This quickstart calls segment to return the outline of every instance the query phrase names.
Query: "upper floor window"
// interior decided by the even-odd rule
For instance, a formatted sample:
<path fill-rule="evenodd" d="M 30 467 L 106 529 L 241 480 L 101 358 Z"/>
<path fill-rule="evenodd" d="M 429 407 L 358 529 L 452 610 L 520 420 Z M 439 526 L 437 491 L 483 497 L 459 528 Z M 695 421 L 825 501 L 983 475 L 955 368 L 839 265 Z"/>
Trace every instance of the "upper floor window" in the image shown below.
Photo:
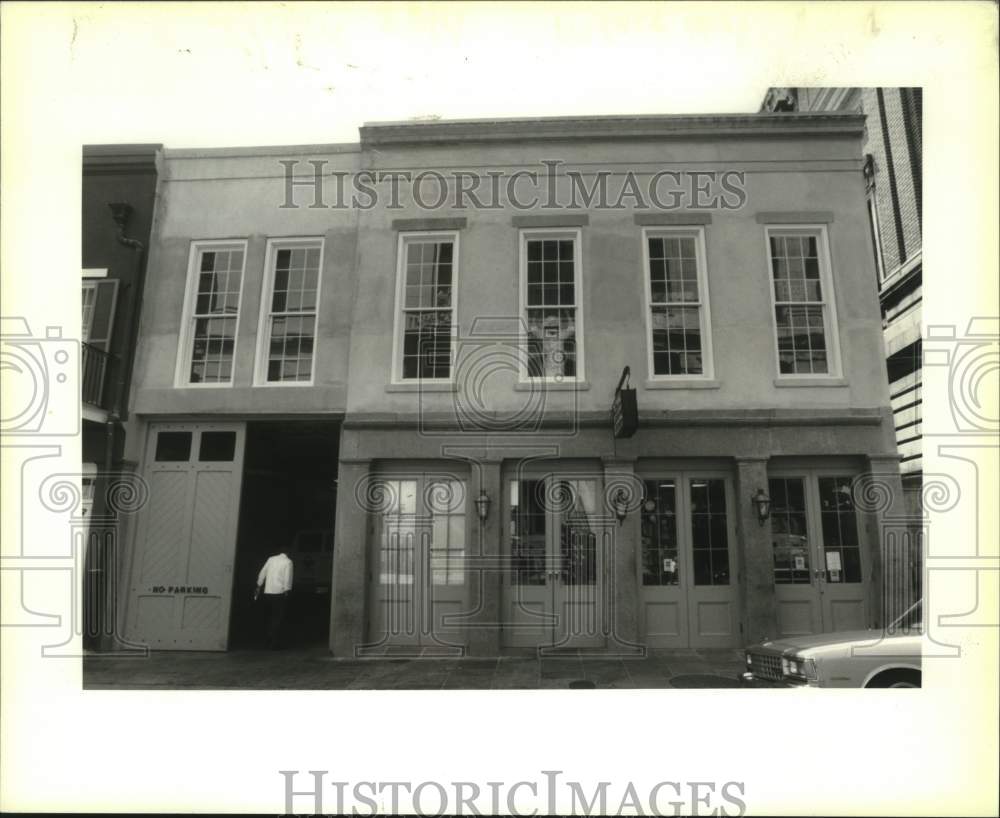
<path fill-rule="evenodd" d="M 433 232 L 401 234 L 398 257 L 396 330 L 393 371 L 395 378 L 405 380 L 448 380 L 452 378 L 454 336 L 457 323 L 455 304 L 457 277 L 458 233 Z"/>
<path fill-rule="evenodd" d="M 838 366 L 836 335 L 836 319 L 825 227 L 821 225 L 816 227 L 767 227 L 766 232 L 776 334 L 778 371 L 780 376 L 836 375 Z"/>
<path fill-rule="evenodd" d="M 234 357 L 245 260 L 245 241 L 207 241 L 193 243 L 192 248 L 185 307 L 185 319 L 181 339 L 177 380 L 178 385 L 223 385 L 232 383 Z"/>
<path fill-rule="evenodd" d="M 581 235 L 578 229 L 564 230 L 524 230 L 521 234 L 521 312 L 527 335 L 525 342 L 526 360 L 522 361 L 522 378 L 538 378 L 558 381 L 583 379 L 583 358 L 581 322 Z"/>
<path fill-rule="evenodd" d="M 703 228 L 658 228 L 643 230 L 646 276 L 649 373 L 652 378 L 684 376 L 712 377 L 712 366 L 704 235 Z"/>
<path fill-rule="evenodd" d="M 257 367 L 255 382 L 259 384 L 270 383 L 313 383 L 314 355 L 323 243 L 321 239 L 270 240 L 266 256 L 260 326 L 258 334 Z"/>

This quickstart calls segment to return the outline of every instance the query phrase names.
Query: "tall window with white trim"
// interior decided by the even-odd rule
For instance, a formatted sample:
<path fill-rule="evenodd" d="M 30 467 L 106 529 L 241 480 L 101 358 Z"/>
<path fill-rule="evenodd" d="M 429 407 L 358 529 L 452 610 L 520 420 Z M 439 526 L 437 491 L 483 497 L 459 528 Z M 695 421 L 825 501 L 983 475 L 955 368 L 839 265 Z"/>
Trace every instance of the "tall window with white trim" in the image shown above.
<path fill-rule="evenodd" d="M 396 354 L 395 377 L 402 380 L 427 380 L 448 381 L 452 376 L 454 334 L 457 322 L 455 304 L 458 235 L 454 233 L 423 233 L 419 234 L 401 234 L 398 269 Z"/>
<path fill-rule="evenodd" d="M 527 231 L 522 231 L 521 259 L 522 263 L 521 288 L 522 314 L 527 333 L 526 344 L 526 363 L 521 377 L 557 380 L 582 379 L 582 335 L 580 329 L 581 270 L 579 230 L 563 231 Z"/>
<path fill-rule="evenodd" d="M 314 353 L 323 243 L 321 239 L 271 240 L 268 248 L 260 333 L 261 347 L 258 351 L 257 383 L 312 383 L 314 367 Z"/>
<path fill-rule="evenodd" d="M 817 228 L 767 228 L 768 248 L 774 310 L 779 375 L 829 375 L 835 373 L 836 352 L 832 331 L 835 319 L 832 300 L 832 288 L 825 249 L 824 232 Z"/>
<path fill-rule="evenodd" d="M 652 378 L 687 377 L 710 377 L 712 368 L 703 234 L 700 229 L 683 228 L 644 230 L 647 272 L 649 369 Z"/>
<path fill-rule="evenodd" d="M 193 274 L 189 277 L 188 316 L 183 360 L 186 364 L 180 379 L 184 384 L 231 384 L 245 257 L 245 244 L 210 242 L 195 245 L 193 249 Z"/>

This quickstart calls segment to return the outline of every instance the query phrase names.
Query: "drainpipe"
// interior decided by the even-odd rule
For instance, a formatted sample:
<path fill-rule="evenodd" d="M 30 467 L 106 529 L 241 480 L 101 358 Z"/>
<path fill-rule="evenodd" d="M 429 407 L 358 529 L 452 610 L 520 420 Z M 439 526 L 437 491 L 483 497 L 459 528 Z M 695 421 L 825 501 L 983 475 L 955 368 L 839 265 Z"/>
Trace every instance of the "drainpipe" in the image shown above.
<path fill-rule="evenodd" d="M 100 491 L 95 490 L 93 515 L 108 528 L 102 532 L 98 553 L 88 560 L 87 577 L 95 576 L 98 580 L 96 601 L 92 596 L 92 610 L 96 608 L 97 615 L 93 623 L 97 632 L 91 635 L 92 641 L 96 635 L 97 650 L 110 650 L 113 646 L 113 637 L 116 624 L 116 587 L 112 587 L 108 577 L 116 577 L 117 554 L 110 550 L 108 533 L 117 525 L 110 521 L 107 506 L 107 482 L 114 466 L 114 449 L 116 432 L 121 422 L 127 397 L 126 389 L 134 358 L 145 273 L 145 246 L 141 241 L 127 236 L 125 230 L 133 209 L 127 201 L 108 204 L 117 229 L 116 239 L 118 243 L 133 250 L 135 261 L 135 273 L 130 292 L 125 354 L 116 369 L 112 398 L 105 426 L 105 444 L 103 470 L 105 477 Z"/>

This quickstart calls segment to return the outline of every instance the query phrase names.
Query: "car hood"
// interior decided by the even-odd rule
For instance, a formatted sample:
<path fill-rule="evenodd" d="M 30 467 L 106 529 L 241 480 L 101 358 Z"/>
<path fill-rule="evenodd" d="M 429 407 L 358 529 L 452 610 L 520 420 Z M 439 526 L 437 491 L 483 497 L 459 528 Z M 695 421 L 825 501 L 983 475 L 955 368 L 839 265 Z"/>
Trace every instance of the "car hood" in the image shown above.
<path fill-rule="evenodd" d="M 884 637 L 880 631 L 872 630 L 857 630 L 855 631 L 844 631 L 820 634 L 813 634 L 774 640 L 768 640 L 761 642 L 758 646 L 768 650 L 782 653 L 788 650 L 802 650 L 825 647 L 841 644 L 852 644 L 876 641 Z"/>

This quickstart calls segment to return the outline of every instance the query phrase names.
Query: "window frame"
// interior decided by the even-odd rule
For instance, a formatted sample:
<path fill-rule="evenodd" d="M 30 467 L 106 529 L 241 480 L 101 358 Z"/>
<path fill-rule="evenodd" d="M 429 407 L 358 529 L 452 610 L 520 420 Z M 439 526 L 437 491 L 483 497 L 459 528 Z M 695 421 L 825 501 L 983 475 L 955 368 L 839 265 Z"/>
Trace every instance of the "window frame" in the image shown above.
<path fill-rule="evenodd" d="M 712 381 L 714 377 L 714 360 L 712 344 L 711 314 L 707 273 L 707 246 L 704 226 L 656 226 L 642 228 L 642 276 L 645 308 L 644 317 L 647 353 L 647 373 L 649 381 L 672 383 L 688 381 Z M 699 322 L 702 344 L 702 374 L 655 374 L 652 311 L 652 284 L 650 274 L 649 239 L 668 236 L 673 237 L 691 237 L 695 238 L 697 279 L 699 291 Z"/>
<path fill-rule="evenodd" d="M 460 230 L 420 230 L 416 231 L 399 231 L 397 238 L 395 297 L 393 321 L 393 340 L 390 385 L 397 386 L 424 384 L 453 384 L 455 380 L 458 326 L 458 300 L 461 265 L 460 260 Z M 407 249 L 410 243 L 430 243 L 447 239 L 453 243 L 452 257 L 450 357 L 449 378 L 403 378 L 403 351 L 405 323 L 402 319 L 405 309 L 405 282 Z"/>
<path fill-rule="evenodd" d="M 540 227 L 536 228 L 519 228 L 519 246 L 518 304 L 519 310 L 518 333 L 519 354 L 518 373 L 518 385 L 522 386 L 541 383 L 546 384 L 586 384 L 584 341 L 583 252 L 582 229 L 578 227 L 555 228 Z M 529 240 L 565 240 L 568 236 L 574 243 L 574 290 L 576 369 L 575 376 L 547 376 L 531 377 L 528 373 L 528 326 L 527 311 L 529 307 L 527 300 L 527 248 Z"/>
<path fill-rule="evenodd" d="M 265 260 L 261 288 L 260 310 L 258 318 L 253 381 L 253 387 L 307 387 L 314 386 L 318 360 L 318 321 L 321 301 L 325 242 L 323 236 L 305 236 L 303 237 L 291 237 L 269 238 L 266 243 Z M 278 251 L 284 249 L 308 249 L 317 246 L 319 250 L 319 266 L 317 274 L 316 302 L 313 319 L 313 345 L 311 373 L 309 380 L 295 381 L 268 381 L 267 376 L 271 335 L 271 322 L 272 312 L 270 306 L 273 299 L 273 289 Z"/>
<path fill-rule="evenodd" d="M 174 388 L 210 389 L 215 388 L 232 388 L 235 382 L 236 366 L 238 360 L 239 332 L 243 309 L 248 250 L 248 240 L 244 238 L 192 240 L 189 248 L 188 268 L 181 324 L 179 330 L 177 359 L 175 367 Z M 236 325 L 233 340 L 233 366 L 229 381 L 209 382 L 190 382 L 191 355 L 193 350 L 195 312 L 198 278 L 200 271 L 198 262 L 204 249 L 240 248 L 243 253 L 243 262 L 240 278 L 240 291 L 237 303 Z"/>
<path fill-rule="evenodd" d="M 783 381 L 810 380 L 837 380 L 842 378 L 840 340 L 837 318 L 836 293 L 833 283 L 832 266 L 827 225 L 822 223 L 773 223 L 764 225 L 764 239 L 766 258 L 766 278 L 769 296 L 775 371 L 775 378 Z M 814 234 L 817 239 L 817 259 L 819 266 L 819 279 L 824 297 L 821 302 L 793 302 L 805 305 L 822 306 L 824 323 L 824 337 L 827 355 L 827 373 L 781 373 L 780 352 L 778 337 L 777 304 L 774 283 L 774 268 L 770 242 L 772 235 L 789 235 L 798 237 Z"/>

